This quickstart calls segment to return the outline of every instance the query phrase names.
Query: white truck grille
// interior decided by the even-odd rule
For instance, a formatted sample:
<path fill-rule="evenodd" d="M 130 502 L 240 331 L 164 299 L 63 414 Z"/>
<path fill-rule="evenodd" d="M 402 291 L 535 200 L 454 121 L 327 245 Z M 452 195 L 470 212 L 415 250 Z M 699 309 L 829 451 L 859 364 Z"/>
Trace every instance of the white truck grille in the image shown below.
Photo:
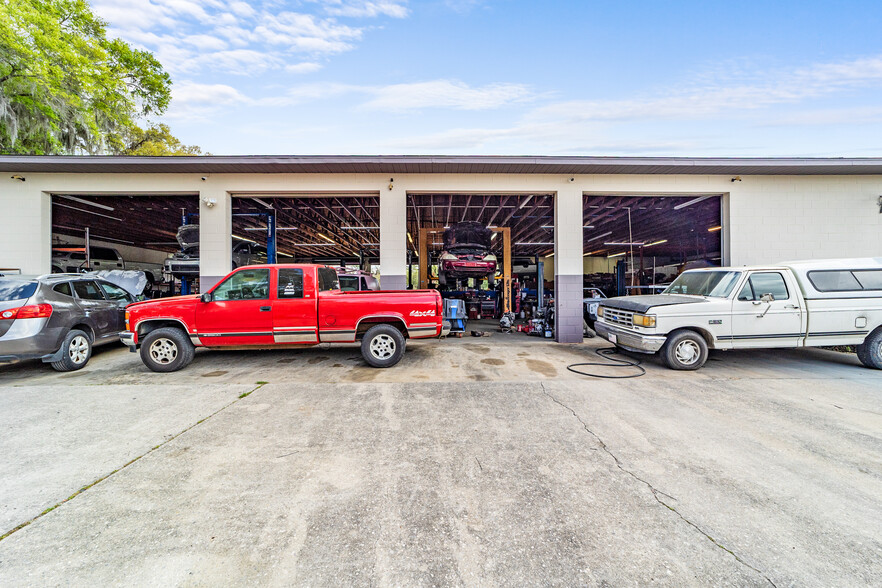
<path fill-rule="evenodd" d="M 608 307 L 604 307 L 603 312 L 603 317 L 606 322 L 629 327 L 633 326 L 633 312 Z"/>

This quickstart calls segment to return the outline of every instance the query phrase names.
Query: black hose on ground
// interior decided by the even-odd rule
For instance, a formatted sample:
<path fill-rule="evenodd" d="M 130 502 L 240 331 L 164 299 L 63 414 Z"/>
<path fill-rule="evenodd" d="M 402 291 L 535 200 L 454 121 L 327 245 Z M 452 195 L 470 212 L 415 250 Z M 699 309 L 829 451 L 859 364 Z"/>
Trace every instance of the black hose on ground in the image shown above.
<path fill-rule="evenodd" d="M 588 362 L 576 363 L 568 365 L 567 369 L 572 372 L 580 375 L 597 378 L 610 379 L 624 379 L 640 377 L 647 372 L 641 365 L 641 361 L 637 359 L 624 359 L 611 357 L 620 353 L 617 347 L 595 348 L 595 353 L 607 361 L 603 362 Z M 639 373 L 624 375 L 604 375 L 581 371 L 575 368 L 581 366 L 591 366 L 613 368 L 626 368 L 630 367 L 638 369 Z"/>

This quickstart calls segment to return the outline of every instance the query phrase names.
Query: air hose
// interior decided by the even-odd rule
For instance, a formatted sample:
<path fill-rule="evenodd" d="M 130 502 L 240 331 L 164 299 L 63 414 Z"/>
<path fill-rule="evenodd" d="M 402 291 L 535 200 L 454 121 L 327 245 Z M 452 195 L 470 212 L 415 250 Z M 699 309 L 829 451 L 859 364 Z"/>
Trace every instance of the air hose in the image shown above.
<path fill-rule="evenodd" d="M 635 359 L 626 359 L 611 357 L 620 353 L 618 348 L 614 347 L 596 348 L 595 353 L 606 361 L 602 362 L 584 362 L 571 364 L 567 366 L 567 370 L 580 375 L 597 378 L 610 379 L 624 379 L 640 377 L 646 373 L 645 369 L 641 365 L 642 361 Z M 581 366 L 591 366 L 613 368 L 634 368 L 640 372 L 626 375 L 605 375 L 581 371 L 575 368 Z"/>

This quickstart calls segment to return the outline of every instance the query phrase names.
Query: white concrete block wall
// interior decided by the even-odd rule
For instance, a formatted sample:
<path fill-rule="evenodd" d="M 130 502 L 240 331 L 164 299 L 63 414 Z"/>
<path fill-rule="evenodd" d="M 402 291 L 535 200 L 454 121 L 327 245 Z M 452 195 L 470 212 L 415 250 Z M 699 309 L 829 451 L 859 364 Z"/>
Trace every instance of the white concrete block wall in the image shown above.
<path fill-rule="evenodd" d="M 581 305 L 582 301 L 583 271 L 583 199 L 582 190 L 568 179 L 563 179 L 555 197 L 555 232 L 555 253 L 554 257 L 555 277 L 555 318 L 556 338 L 557 342 L 580 343 L 583 337 Z"/>
<path fill-rule="evenodd" d="M 776 262 L 795 259 L 882 256 L 882 215 L 879 208 L 879 197 L 882 193 L 882 178 L 870 176 L 786 176 L 782 177 L 744 177 L 731 188 L 728 231 L 732 265 L 738 265 Z"/>
<path fill-rule="evenodd" d="M 33 275 L 48 273 L 51 268 L 51 198 L 48 193 L 43 192 L 41 183 L 26 176 L 26 181 L 14 180 L 4 175 L 0 184 L 0 208 L 3 212 L 0 218 L 0 268 L 20 270 L 20 274 Z"/>
<path fill-rule="evenodd" d="M 196 220 L 200 226 L 200 291 L 205 292 L 232 270 L 232 201 L 230 193 L 215 179 L 209 178 L 200 192 L 199 203 L 199 216 Z"/>
<path fill-rule="evenodd" d="M 380 241 L 380 287 L 385 290 L 402 290 L 406 288 L 407 230 L 407 192 L 404 182 L 391 182 L 384 191 L 380 191 Z"/>

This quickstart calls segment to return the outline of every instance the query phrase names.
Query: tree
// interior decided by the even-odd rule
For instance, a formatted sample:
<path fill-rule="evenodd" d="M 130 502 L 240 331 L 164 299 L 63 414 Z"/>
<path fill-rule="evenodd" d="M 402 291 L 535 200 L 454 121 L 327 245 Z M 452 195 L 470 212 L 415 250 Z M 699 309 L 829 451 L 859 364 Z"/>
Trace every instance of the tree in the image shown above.
<path fill-rule="evenodd" d="M 94 15 L 85 0 L 0 0 L 0 152 L 25 154 L 100 153 L 124 151 L 138 119 L 163 113 L 170 101 L 171 78 L 151 53 L 134 49 L 119 39 L 109 40 L 106 36 L 106 23 Z"/>
<path fill-rule="evenodd" d="M 129 143 L 121 153 L 125 155 L 158 156 L 203 155 L 200 147 L 193 145 L 185 145 L 178 139 L 172 135 L 168 126 L 164 124 L 159 124 L 150 127 L 145 130 L 135 126 L 130 132 L 128 138 Z"/>

